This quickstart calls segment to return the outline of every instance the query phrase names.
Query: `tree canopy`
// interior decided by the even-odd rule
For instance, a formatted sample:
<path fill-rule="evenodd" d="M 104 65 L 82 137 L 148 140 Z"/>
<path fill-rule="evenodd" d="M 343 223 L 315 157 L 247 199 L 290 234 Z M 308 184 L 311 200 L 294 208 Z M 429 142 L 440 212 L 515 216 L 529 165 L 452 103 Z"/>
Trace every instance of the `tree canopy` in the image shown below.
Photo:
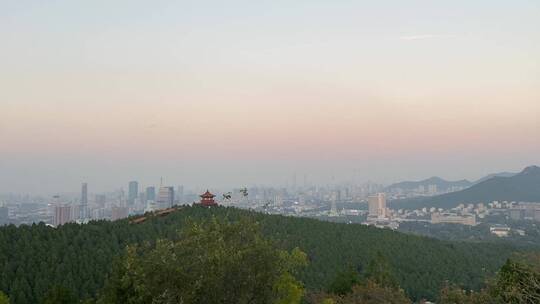
<path fill-rule="evenodd" d="M 306 290 L 314 291 L 327 289 L 338 274 L 348 269 L 367 270 L 371 261 L 380 253 L 384 256 L 387 269 L 391 270 L 393 280 L 414 300 L 436 298 L 443 283 L 447 281 L 467 289 L 480 289 L 484 284 L 486 278 L 492 275 L 500 268 L 517 248 L 501 244 L 453 242 L 444 241 L 360 225 L 353 225 L 324 222 L 311 219 L 269 215 L 233 208 L 218 207 L 214 208 L 186 207 L 163 217 L 148 215 L 144 222 L 131 223 L 132 218 L 118 221 L 95 221 L 82 225 L 71 223 L 54 229 L 43 224 L 0 227 L 0 289 L 9 296 L 12 304 L 27 303 L 39 303 L 55 285 L 68 289 L 79 300 L 94 298 L 104 286 L 107 278 L 121 277 L 122 271 L 135 270 L 120 267 L 126 256 L 145 265 L 144 259 L 156 254 L 156 250 L 167 252 L 172 256 L 176 244 L 188 233 L 185 229 L 196 223 L 201 230 L 212 229 L 201 224 L 214 217 L 219 222 L 237 223 L 247 218 L 256 225 L 262 240 L 254 243 L 261 247 L 268 241 L 278 250 L 292 253 L 295 248 L 300 248 L 308 256 L 309 264 L 293 276 L 303 283 Z M 283 285 L 275 290 L 283 290 Z"/>
<path fill-rule="evenodd" d="M 216 303 L 289 304 L 300 303 L 304 292 L 302 284 L 294 278 L 300 268 L 307 264 L 306 255 L 297 248 L 289 252 L 278 249 L 262 236 L 258 227 L 252 222 L 245 220 L 234 223 L 224 222 L 213 218 L 207 225 L 194 223 L 184 228 L 177 241 L 159 240 L 153 245 L 148 243 L 142 246 L 129 246 L 127 255 L 111 275 L 100 298 L 99 303 L 162 303 L 209 304 Z"/>

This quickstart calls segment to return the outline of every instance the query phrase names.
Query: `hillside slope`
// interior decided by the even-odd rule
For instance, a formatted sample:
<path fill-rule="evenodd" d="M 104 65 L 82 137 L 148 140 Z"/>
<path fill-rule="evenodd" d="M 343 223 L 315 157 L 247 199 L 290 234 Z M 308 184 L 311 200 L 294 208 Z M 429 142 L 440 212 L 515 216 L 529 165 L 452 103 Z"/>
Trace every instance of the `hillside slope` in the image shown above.
<path fill-rule="evenodd" d="M 473 184 L 475 185 L 485 181 L 491 179 L 495 177 L 511 177 L 516 175 L 519 173 L 507 172 L 497 172 L 499 173 L 495 173 L 489 174 L 475 181 L 474 182 Z"/>
<path fill-rule="evenodd" d="M 398 208 L 413 209 L 425 207 L 434 207 L 447 209 L 455 207 L 461 203 L 488 203 L 495 200 L 502 201 L 517 201 L 540 202 L 540 167 L 535 166 L 531 166 L 526 168 L 518 174 L 508 177 L 503 177 L 497 176 L 460 191 L 427 198 L 421 198 L 400 200 L 391 202 L 391 206 Z"/>
<path fill-rule="evenodd" d="M 178 229 L 188 221 L 208 220 L 213 216 L 233 221 L 242 217 L 248 217 L 259 222 L 264 234 L 275 242 L 277 246 L 288 249 L 299 247 L 308 254 L 311 263 L 299 276 L 309 290 L 326 288 L 339 271 L 352 267 L 360 271 L 380 252 L 388 258 L 401 285 L 411 297 L 418 299 L 424 297 L 433 299 L 445 280 L 470 288 L 478 288 L 483 283 L 485 276 L 493 273 L 513 251 L 512 247 L 498 245 L 448 242 L 359 225 L 338 224 L 310 219 L 268 215 L 232 208 L 221 207 L 208 209 L 200 207 L 185 207 L 164 217 L 151 217 L 139 223 L 130 223 L 128 219 L 114 222 L 101 221 L 83 225 L 69 224 L 56 229 L 40 225 L 15 227 L 11 226 L 0 228 L 0 263 L 1 267 L 0 290 L 7 292 L 15 303 L 31 303 L 42 297 L 53 285 L 62 285 L 74 291 L 81 299 L 94 295 L 101 288 L 115 258 L 122 254 L 126 245 L 164 238 L 176 239 Z"/>
<path fill-rule="evenodd" d="M 386 190 L 393 190 L 397 189 L 408 190 L 412 190 L 416 189 L 421 186 L 427 187 L 431 185 L 436 185 L 439 191 L 447 191 L 454 187 L 462 187 L 462 188 L 471 186 L 472 184 L 470 181 L 466 180 L 452 181 L 448 181 L 443 179 L 439 177 L 432 177 L 427 179 L 419 181 L 406 181 L 393 184 L 387 187 Z"/>

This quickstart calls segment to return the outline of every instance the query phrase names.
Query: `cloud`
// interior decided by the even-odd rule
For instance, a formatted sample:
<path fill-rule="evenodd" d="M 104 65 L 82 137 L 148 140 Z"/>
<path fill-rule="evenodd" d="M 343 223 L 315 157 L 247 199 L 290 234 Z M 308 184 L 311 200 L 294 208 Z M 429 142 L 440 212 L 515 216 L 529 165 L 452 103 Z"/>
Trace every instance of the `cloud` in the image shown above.
<path fill-rule="evenodd" d="M 408 35 L 400 36 L 399 39 L 402 40 L 421 40 L 439 38 L 451 38 L 456 37 L 459 35 L 451 34 L 419 34 L 417 35 Z"/>

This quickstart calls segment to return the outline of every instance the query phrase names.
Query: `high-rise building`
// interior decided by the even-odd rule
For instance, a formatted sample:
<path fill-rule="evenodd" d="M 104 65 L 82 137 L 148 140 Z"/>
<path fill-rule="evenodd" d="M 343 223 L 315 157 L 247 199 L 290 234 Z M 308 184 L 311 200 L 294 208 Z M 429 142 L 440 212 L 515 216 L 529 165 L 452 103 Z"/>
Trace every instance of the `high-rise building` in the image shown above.
<path fill-rule="evenodd" d="M 87 189 L 88 191 L 87 184 L 88 183 L 82 183 L 81 192 L 81 204 L 83 205 L 87 205 L 88 203 L 88 194 Z"/>
<path fill-rule="evenodd" d="M 163 209 L 172 207 L 174 203 L 174 188 L 172 187 L 160 187 L 156 203 L 158 208 Z"/>
<path fill-rule="evenodd" d="M 183 185 L 179 185 L 177 189 L 177 193 L 175 195 L 176 199 L 180 204 L 184 202 L 184 187 Z"/>
<path fill-rule="evenodd" d="M 378 193 L 376 194 L 368 197 L 369 217 L 376 218 L 386 218 L 387 216 L 386 201 L 386 195 L 383 193 Z"/>
<path fill-rule="evenodd" d="M 331 201 L 330 216 L 338 216 L 337 207 L 338 192 L 333 192 L 331 196 Z"/>
<path fill-rule="evenodd" d="M 67 205 L 57 205 L 56 207 L 55 205 L 54 216 L 53 225 L 56 227 L 67 223 L 71 221 L 72 221 L 71 208 L 71 206 Z"/>
<path fill-rule="evenodd" d="M 133 205 L 135 202 L 136 197 L 137 199 L 138 193 L 138 182 L 136 181 L 131 181 L 130 183 L 129 181 L 128 198 L 128 203 L 129 205 Z"/>
<path fill-rule="evenodd" d="M 9 221 L 9 211 L 8 207 L 4 206 L 1 203 L 0 205 L 0 225 L 7 224 Z"/>
<path fill-rule="evenodd" d="M 154 201 L 156 200 L 155 187 L 151 186 L 150 186 L 146 188 L 146 201 Z"/>
<path fill-rule="evenodd" d="M 87 183 L 82 183 L 81 192 L 81 205 L 79 211 L 80 212 L 79 217 L 80 219 L 84 219 L 88 218 L 88 192 Z"/>

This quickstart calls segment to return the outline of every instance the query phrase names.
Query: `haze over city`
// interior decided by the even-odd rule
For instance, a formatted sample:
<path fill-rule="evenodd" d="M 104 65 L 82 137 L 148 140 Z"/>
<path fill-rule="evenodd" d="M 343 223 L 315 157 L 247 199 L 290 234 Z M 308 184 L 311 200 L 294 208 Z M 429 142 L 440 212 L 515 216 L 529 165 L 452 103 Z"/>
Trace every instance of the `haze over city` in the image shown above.
<path fill-rule="evenodd" d="M 475 179 L 497 171 L 518 172 L 526 166 L 539 163 L 540 147 L 540 17 L 540 5 L 534 1 L 459 1 L 436 2 L 414 1 L 287 1 L 151 1 L 98 1 L 84 2 L 63 0 L 45 3 L 41 1 L 3 1 L 0 5 L 0 183 L 0 192 L 48 194 L 67 191 L 79 192 L 81 182 L 89 182 L 92 191 L 107 191 L 126 184 L 130 179 L 157 186 L 161 176 L 169 183 L 197 187 L 239 187 L 254 184 L 288 184 L 295 173 L 315 183 L 352 180 L 388 183 L 404 180 L 416 180 L 436 175 L 449 179 Z"/>

